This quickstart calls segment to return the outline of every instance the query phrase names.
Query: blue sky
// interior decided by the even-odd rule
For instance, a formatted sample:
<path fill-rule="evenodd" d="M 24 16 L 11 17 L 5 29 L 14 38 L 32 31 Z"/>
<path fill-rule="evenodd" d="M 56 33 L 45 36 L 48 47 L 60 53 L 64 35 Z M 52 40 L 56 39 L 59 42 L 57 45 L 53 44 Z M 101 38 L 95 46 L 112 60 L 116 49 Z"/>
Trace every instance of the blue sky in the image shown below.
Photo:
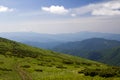
<path fill-rule="evenodd" d="M 106 0 L 16 0 L 18 1 L 14 0 L 0 0 L 0 2 L 2 5 L 6 5 L 7 6 L 21 9 L 25 9 L 25 8 L 29 9 L 29 8 L 33 9 L 43 6 L 60 5 L 62 5 L 68 8 L 73 8 L 82 6 L 86 5 L 90 3 L 95 3 L 104 1 Z"/>
<path fill-rule="evenodd" d="M 120 9 L 120 0 L 0 0 L 0 32 L 20 32 L 22 31 L 29 32 L 29 31 L 41 33 L 54 33 L 52 34 L 61 33 L 70 33 L 84 31 L 104 32 L 109 33 L 120 33 Z"/>

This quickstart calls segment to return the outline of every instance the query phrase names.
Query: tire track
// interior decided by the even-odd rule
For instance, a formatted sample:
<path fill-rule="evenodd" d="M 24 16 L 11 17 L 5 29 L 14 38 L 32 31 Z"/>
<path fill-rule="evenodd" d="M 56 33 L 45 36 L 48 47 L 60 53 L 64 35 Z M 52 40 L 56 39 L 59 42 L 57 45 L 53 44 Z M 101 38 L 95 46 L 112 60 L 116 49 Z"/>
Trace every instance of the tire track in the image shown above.
<path fill-rule="evenodd" d="M 23 69 L 21 68 L 19 64 L 21 62 L 17 62 L 15 65 L 15 69 L 20 76 L 22 80 L 33 80 L 31 76 Z"/>

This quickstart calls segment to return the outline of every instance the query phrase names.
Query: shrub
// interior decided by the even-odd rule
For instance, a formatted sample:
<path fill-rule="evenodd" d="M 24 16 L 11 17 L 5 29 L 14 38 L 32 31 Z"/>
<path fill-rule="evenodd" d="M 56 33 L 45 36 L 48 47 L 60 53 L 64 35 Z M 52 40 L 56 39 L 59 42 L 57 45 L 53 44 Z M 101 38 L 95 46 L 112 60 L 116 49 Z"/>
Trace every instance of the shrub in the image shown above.
<path fill-rule="evenodd" d="M 100 71 L 99 76 L 109 78 L 107 77 L 112 77 L 117 76 L 117 73 L 115 69 L 110 68 L 108 69 L 104 69 Z"/>
<path fill-rule="evenodd" d="M 4 62 L 0 62 L 0 64 L 4 64 Z"/>
<path fill-rule="evenodd" d="M 81 63 L 76 61 L 75 64 L 77 65 L 81 65 Z"/>
<path fill-rule="evenodd" d="M 87 68 L 81 71 L 78 71 L 79 74 L 83 73 L 85 76 L 89 76 L 93 77 L 97 75 L 101 77 L 103 77 L 107 78 L 116 76 L 119 77 L 120 75 L 120 73 L 117 73 L 120 71 L 120 67 L 118 70 L 118 68 L 114 68 L 113 70 L 113 68 L 103 69 L 87 69 Z"/>
<path fill-rule="evenodd" d="M 62 65 L 57 65 L 56 68 L 65 69 L 67 69 L 67 67 L 65 67 Z"/>
<path fill-rule="evenodd" d="M 101 77 L 106 77 L 106 78 L 110 77 L 114 77 L 116 74 L 117 73 L 105 72 L 107 73 L 102 72 L 98 75 Z"/>
<path fill-rule="evenodd" d="M 78 73 L 82 73 L 86 76 L 90 76 L 93 77 L 97 75 L 98 75 L 98 71 L 95 71 L 91 69 L 85 69 L 81 71 L 78 71 Z"/>
<path fill-rule="evenodd" d="M 63 60 L 63 63 L 66 64 L 73 64 L 75 62 L 68 60 Z"/>
<path fill-rule="evenodd" d="M 33 71 L 39 72 L 43 72 L 43 70 L 41 69 L 36 69 Z"/>
<path fill-rule="evenodd" d="M 30 65 L 24 65 L 20 67 L 26 68 L 30 68 Z"/>
<path fill-rule="evenodd" d="M 89 63 L 82 62 L 81 64 L 88 66 L 91 66 L 93 64 Z"/>
<path fill-rule="evenodd" d="M 49 67 L 54 67 L 50 64 L 46 65 Z"/>
<path fill-rule="evenodd" d="M 12 71 L 12 69 L 2 68 L 0 68 L 0 70 L 5 71 Z"/>

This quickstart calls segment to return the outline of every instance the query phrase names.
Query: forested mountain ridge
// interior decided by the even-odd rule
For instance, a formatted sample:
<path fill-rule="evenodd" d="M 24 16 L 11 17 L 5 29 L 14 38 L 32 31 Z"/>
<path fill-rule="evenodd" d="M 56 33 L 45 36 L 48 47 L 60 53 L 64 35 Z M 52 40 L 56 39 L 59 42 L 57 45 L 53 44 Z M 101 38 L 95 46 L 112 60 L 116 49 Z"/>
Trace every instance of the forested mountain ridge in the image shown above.
<path fill-rule="evenodd" d="M 90 39 L 85 39 L 87 40 L 73 42 L 65 43 L 55 47 L 55 48 L 52 49 L 55 51 L 56 51 L 69 54 L 77 56 L 79 56 L 90 59 L 100 61 L 107 63 L 111 65 L 118 65 L 120 60 L 120 59 L 116 58 L 118 55 L 119 56 L 120 53 L 118 52 L 119 50 L 120 45 L 120 41 L 113 40 L 109 40 L 100 38 L 92 38 Z M 116 56 L 115 58 L 115 56 L 112 55 L 116 55 Z M 112 58 L 113 60 L 111 63 Z M 116 62 L 113 61 L 115 60 Z M 117 51 L 117 54 L 116 53 Z"/>

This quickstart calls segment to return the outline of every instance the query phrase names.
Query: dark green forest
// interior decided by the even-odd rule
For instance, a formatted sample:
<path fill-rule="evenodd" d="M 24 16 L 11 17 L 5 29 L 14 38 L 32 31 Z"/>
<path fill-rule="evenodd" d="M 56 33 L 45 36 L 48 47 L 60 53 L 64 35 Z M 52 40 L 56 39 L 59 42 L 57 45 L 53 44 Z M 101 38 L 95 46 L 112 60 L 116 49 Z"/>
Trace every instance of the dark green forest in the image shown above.
<path fill-rule="evenodd" d="M 120 65 L 119 61 L 120 63 L 120 41 L 113 40 L 109 40 L 101 38 L 90 38 L 92 39 L 88 39 L 81 41 L 72 42 L 66 43 L 59 45 L 52 49 L 53 50 L 55 51 L 64 53 L 76 56 L 78 56 L 89 59 L 105 63 L 111 65 L 119 66 Z"/>

